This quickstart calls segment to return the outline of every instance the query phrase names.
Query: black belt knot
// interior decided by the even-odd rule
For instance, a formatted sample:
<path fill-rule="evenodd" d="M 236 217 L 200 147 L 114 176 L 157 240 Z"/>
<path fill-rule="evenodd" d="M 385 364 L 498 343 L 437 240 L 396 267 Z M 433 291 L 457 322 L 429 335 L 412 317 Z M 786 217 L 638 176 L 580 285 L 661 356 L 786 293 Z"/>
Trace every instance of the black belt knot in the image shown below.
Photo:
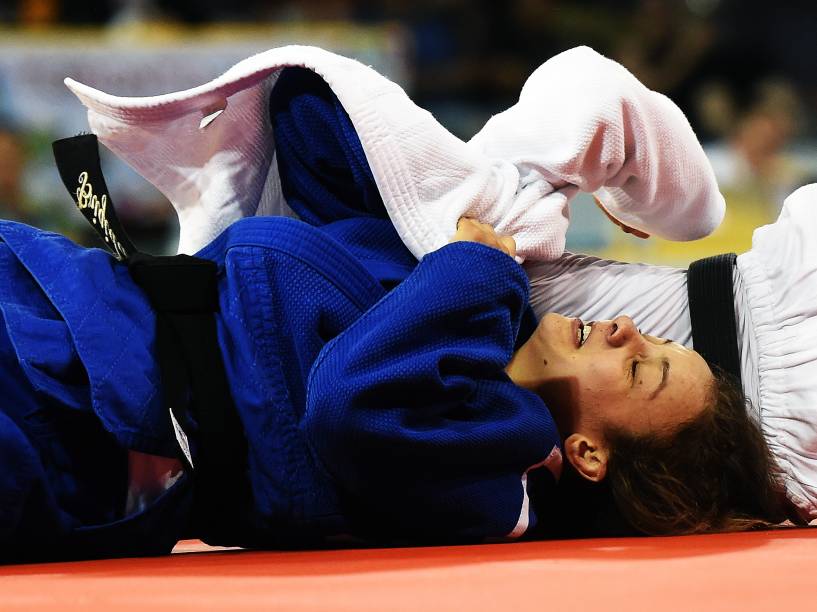
<path fill-rule="evenodd" d="M 705 258 L 692 263 L 688 269 L 687 282 L 690 315 L 694 348 L 710 364 L 730 374 L 739 385 L 741 381 L 741 370 L 737 339 L 737 329 L 734 304 L 733 277 L 736 258 L 736 254 L 728 253 Z"/>

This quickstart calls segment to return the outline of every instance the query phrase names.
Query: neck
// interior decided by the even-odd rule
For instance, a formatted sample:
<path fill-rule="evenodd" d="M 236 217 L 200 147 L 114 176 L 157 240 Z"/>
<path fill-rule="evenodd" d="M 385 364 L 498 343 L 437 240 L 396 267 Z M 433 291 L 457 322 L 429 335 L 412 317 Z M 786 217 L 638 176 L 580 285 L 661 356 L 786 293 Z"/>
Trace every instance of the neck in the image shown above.
<path fill-rule="evenodd" d="M 537 377 L 541 377 L 541 367 L 536 368 L 533 352 L 530 345 L 531 339 L 518 350 L 513 355 L 509 363 L 505 368 L 505 372 L 512 381 L 517 385 L 532 391 L 537 391 L 538 383 Z"/>

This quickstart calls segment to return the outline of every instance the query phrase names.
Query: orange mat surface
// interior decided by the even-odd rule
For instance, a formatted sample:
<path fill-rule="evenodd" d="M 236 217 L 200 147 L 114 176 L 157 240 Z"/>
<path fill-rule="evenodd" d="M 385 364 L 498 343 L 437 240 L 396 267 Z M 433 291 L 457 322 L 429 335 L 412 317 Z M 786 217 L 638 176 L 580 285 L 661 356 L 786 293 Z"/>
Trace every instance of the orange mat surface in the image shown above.
<path fill-rule="evenodd" d="M 0 610 L 127 610 L 151 612 L 161 610 L 346 610 L 350 611 L 431 610 L 503 611 L 508 610 L 577 610 L 592 611 L 629 610 L 773 610 L 798 611 L 817 609 L 817 530 L 799 530 L 666 538 L 608 539 L 431 548 L 348 550 L 313 552 L 263 552 L 210 549 L 195 541 L 182 542 L 170 557 L 0 567 Z"/>

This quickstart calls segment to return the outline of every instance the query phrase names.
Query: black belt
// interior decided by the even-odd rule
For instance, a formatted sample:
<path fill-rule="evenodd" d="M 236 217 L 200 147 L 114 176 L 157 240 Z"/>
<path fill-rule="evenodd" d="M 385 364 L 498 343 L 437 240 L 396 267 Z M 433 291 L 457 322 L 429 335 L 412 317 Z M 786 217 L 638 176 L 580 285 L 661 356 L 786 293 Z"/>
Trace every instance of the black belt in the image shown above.
<path fill-rule="evenodd" d="M 737 341 L 737 329 L 734 305 L 733 278 L 736 256 L 733 252 L 706 258 L 693 262 L 688 269 L 687 280 L 688 295 L 694 348 L 709 364 L 717 367 L 733 376 L 738 384 L 741 380 L 740 358 Z"/>
<path fill-rule="evenodd" d="M 215 313 L 218 309 L 217 266 L 213 261 L 182 255 L 159 257 L 139 252 L 133 245 L 119 223 L 101 170 L 96 135 L 83 135 L 54 142 L 53 148 L 61 178 L 81 211 L 116 257 L 127 264 L 132 278 L 148 297 L 156 313 L 156 353 L 161 375 L 165 402 L 179 445 L 179 457 L 192 473 L 194 492 L 193 528 L 196 536 L 214 544 L 236 544 L 246 539 L 251 495 L 247 472 L 247 444 L 242 425 L 231 396 L 217 336 Z"/>

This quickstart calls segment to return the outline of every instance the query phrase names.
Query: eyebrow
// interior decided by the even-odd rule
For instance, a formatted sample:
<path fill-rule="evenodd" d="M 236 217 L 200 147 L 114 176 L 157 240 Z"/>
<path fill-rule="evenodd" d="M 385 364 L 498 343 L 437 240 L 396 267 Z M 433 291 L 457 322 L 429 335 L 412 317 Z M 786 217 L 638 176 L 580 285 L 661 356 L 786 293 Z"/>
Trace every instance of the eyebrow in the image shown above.
<path fill-rule="evenodd" d="M 665 357 L 661 359 L 662 369 L 662 377 L 660 382 L 656 389 L 652 392 L 648 398 L 650 400 L 654 399 L 663 388 L 666 387 L 668 381 L 670 366 L 670 361 Z"/>

